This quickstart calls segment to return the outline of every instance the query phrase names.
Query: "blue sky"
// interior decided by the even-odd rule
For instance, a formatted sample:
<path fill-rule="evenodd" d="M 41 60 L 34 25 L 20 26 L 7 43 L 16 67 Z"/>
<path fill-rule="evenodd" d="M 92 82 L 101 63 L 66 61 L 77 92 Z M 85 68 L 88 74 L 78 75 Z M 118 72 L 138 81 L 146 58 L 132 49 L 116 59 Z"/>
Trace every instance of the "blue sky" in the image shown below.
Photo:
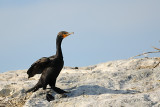
<path fill-rule="evenodd" d="M 1 0 L 0 3 L 0 59 L 0 72 L 4 72 L 10 70 L 28 69 L 33 62 L 40 58 L 45 56 L 49 56 L 55 54 L 56 49 L 55 44 L 56 37 L 58 32 L 63 30 L 68 31 L 73 31 L 76 33 L 68 37 L 63 40 L 62 46 L 65 64 L 65 66 L 86 66 L 109 61 L 113 60 L 126 59 L 136 55 L 144 52 L 153 51 L 152 46 L 160 47 L 160 13 L 159 15 L 160 7 L 160 0 L 77 0 L 10 0 Z M 153 54 L 149 57 L 159 57 L 160 54 Z"/>

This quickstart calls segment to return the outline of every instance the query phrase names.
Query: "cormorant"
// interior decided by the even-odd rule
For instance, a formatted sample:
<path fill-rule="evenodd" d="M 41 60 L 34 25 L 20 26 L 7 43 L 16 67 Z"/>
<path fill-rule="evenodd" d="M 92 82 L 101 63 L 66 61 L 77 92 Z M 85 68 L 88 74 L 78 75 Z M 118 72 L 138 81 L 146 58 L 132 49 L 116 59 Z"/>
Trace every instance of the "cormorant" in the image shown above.
<path fill-rule="evenodd" d="M 27 72 L 28 76 L 28 78 L 32 77 L 37 74 L 41 74 L 42 72 L 42 74 L 37 84 L 32 88 L 27 91 L 27 92 L 31 92 L 31 91 L 35 92 L 36 91 L 40 88 L 44 88 L 42 89 L 45 90 L 48 84 L 51 88 L 52 89 L 59 94 L 67 93 L 67 92 L 55 86 L 56 82 L 56 80 L 60 72 L 63 67 L 64 64 L 62 51 L 61 46 L 62 40 L 66 37 L 74 33 L 72 31 L 71 33 L 64 31 L 62 31 L 58 33 L 56 41 L 56 55 L 55 55 L 48 57 L 43 57 L 35 62 L 35 63 L 32 64 L 30 68 L 29 68 Z"/>

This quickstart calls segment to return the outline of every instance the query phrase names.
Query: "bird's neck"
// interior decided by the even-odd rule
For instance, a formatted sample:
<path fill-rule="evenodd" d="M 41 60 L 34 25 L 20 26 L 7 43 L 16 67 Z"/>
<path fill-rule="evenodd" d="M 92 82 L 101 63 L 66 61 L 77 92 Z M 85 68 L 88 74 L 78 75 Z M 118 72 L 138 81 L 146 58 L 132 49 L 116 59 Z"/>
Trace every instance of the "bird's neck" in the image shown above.
<path fill-rule="evenodd" d="M 62 49 L 61 48 L 61 44 L 63 39 L 58 36 L 57 35 L 56 46 L 56 57 L 64 59 L 63 58 Z"/>

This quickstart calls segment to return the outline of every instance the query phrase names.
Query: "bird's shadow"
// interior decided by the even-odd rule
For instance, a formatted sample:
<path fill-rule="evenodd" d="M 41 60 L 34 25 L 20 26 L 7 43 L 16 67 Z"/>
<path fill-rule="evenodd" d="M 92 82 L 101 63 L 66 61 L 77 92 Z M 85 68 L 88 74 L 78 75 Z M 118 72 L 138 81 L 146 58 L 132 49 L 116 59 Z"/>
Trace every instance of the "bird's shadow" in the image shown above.
<path fill-rule="evenodd" d="M 104 87 L 96 85 L 82 85 L 84 86 L 80 86 L 76 88 L 73 88 L 67 90 L 71 92 L 66 95 L 69 97 L 75 97 L 83 95 L 95 95 L 108 94 L 106 93 L 111 94 L 132 94 L 141 93 L 139 91 L 133 90 L 116 90 L 108 89 Z"/>

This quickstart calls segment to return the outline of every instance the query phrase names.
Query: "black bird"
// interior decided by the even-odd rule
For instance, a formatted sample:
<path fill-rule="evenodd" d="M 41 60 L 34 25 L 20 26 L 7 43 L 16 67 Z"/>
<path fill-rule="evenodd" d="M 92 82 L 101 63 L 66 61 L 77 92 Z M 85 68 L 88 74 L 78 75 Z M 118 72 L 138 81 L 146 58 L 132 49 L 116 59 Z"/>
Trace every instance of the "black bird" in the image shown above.
<path fill-rule="evenodd" d="M 34 75 L 42 73 L 42 74 L 37 84 L 32 88 L 25 92 L 32 92 L 30 91 L 34 92 L 38 90 L 39 88 L 43 88 L 43 90 L 45 90 L 48 84 L 51 88 L 52 89 L 59 94 L 67 93 L 67 92 L 55 86 L 56 82 L 56 80 L 60 72 L 63 67 L 64 64 L 62 51 L 61 46 L 62 40 L 66 37 L 74 33 L 72 31 L 71 33 L 64 31 L 62 31 L 58 33 L 56 41 L 56 55 L 55 55 L 48 57 L 43 57 L 35 62 L 35 63 L 32 64 L 30 68 L 29 68 L 27 72 L 28 76 L 28 78 L 33 77 Z"/>

